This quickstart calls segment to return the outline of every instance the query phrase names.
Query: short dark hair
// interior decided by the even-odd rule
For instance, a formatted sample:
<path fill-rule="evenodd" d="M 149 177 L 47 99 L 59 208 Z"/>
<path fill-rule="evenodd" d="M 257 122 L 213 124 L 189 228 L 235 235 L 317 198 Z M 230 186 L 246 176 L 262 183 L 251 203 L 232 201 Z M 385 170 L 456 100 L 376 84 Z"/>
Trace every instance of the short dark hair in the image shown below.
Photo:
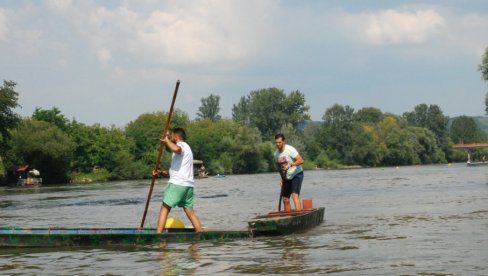
<path fill-rule="evenodd" d="M 181 128 L 177 127 L 179 128 L 174 128 L 172 131 L 172 132 L 177 134 L 181 137 L 183 141 L 186 141 L 186 133 L 184 129 L 182 128 Z"/>
<path fill-rule="evenodd" d="M 284 134 L 280 133 L 275 135 L 275 139 L 276 141 L 279 137 L 280 138 L 284 141 L 285 141 L 285 137 Z"/>

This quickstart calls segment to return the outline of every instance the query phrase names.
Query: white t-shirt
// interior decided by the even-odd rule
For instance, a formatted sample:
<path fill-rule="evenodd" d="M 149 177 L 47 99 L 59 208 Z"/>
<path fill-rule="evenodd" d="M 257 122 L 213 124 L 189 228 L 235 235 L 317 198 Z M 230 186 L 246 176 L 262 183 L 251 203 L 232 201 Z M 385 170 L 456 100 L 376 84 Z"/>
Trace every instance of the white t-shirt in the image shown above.
<path fill-rule="evenodd" d="M 284 152 L 279 152 L 279 150 L 276 150 L 274 154 L 275 160 L 275 162 L 277 162 L 281 159 L 285 158 L 288 164 L 292 163 L 294 160 L 299 154 L 297 150 L 292 146 L 285 144 L 283 151 Z M 303 171 L 303 169 L 301 165 L 300 166 L 296 166 L 290 167 L 289 168 L 286 173 L 286 179 L 291 180 L 289 179 L 293 179 L 294 176 Z"/>
<path fill-rule="evenodd" d="M 173 153 L 172 157 L 171 166 L 169 171 L 170 177 L 169 182 L 176 185 L 192 187 L 194 186 L 193 161 L 193 154 L 190 147 L 186 142 L 181 141 L 176 144 L 181 148 L 181 153 Z"/>

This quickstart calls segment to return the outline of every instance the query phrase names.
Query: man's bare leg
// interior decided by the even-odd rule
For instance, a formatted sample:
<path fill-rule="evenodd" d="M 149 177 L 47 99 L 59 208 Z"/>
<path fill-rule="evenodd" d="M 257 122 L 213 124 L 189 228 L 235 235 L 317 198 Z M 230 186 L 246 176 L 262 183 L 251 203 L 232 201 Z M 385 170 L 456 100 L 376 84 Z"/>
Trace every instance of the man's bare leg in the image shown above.
<path fill-rule="evenodd" d="M 284 211 L 291 211 L 291 209 L 290 198 L 286 197 L 283 196 L 282 199 L 283 197 Z"/>
<path fill-rule="evenodd" d="M 292 197 L 296 208 L 296 210 L 302 210 L 302 205 L 298 194 L 296 193 L 292 193 Z"/>
<path fill-rule="evenodd" d="M 163 230 L 166 223 L 167 218 L 169 213 L 171 209 L 172 208 L 163 203 L 161 207 L 161 208 L 157 224 L 157 227 L 156 232 L 158 233 L 162 233 Z"/>
<path fill-rule="evenodd" d="M 185 212 L 188 218 L 191 222 L 195 230 L 195 232 L 201 232 L 202 230 L 201 224 L 199 219 L 192 208 L 184 208 L 184 212 Z"/>

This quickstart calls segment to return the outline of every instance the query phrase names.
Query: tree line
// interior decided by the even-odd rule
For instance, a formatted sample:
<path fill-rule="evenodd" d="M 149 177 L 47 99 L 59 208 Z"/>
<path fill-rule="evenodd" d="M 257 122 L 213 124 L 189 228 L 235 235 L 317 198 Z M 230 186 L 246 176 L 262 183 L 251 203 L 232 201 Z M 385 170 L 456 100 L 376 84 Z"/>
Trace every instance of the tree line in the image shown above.
<path fill-rule="evenodd" d="M 383 112 L 376 107 L 365 107 L 357 110 L 347 105 L 335 104 L 325 109 L 321 121 L 311 121 L 305 95 L 298 90 L 287 93 L 281 89 L 273 87 L 252 91 L 232 106 L 232 118 L 220 117 L 220 96 L 212 94 L 202 99 L 196 118 L 192 120 L 185 112 L 176 109 L 170 126 L 186 128 L 195 159 L 204 160 L 208 173 L 243 174 L 275 171 L 272 155 L 275 149 L 273 136 L 277 133 L 284 133 L 288 143 L 296 147 L 305 159 L 305 168 L 335 168 L 354 165 L 373 167 L 440 163 L 466 161 L 465 151 L 452 149 L 452 144 L 487 141 L 487 134 L 479 128 L 471 117 L 463 116 L 450 120 L 436 104 L 419 104 L 411 111 L 400 115 Z M 30 117 L 22 118 L 12 110 L 18 107 L 18 94 L 15 90 L 16 82 L 6 80 L 0 88 L 0 178 L 5 182 L 8 169 L 26 164 L 41 171 L 44 183 L 63 183 L 73 180 L 83 180 L 84 176 L 98 180 L 138 179 L 150 177 L 159 146 L 159 140 L 167 114 L 163 112 L 143 113 L 124 127 L 89 125 L 66 118 L 58 108 L 45 109 L 37 108 Z M 488 47 L 479 68 L 484 79 L 488 81 Z M 486 152 L 478 150 L 470 154 L 474 158 L 481 158 Z M 167 167 L 170 161 L 170 154 L 165 154 L 161 165 Z"/>

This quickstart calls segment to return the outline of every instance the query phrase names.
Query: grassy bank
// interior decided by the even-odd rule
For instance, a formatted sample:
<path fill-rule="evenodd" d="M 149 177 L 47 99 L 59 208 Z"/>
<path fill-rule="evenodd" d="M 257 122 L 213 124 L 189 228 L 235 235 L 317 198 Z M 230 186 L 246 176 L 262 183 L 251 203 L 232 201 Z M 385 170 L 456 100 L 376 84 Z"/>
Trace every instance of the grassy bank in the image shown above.
<path fill-rule="evenodd" d="M 71 183 L 83 183 L 100 182 L 104 182 L 109 180 L 110 173 L 105 169 L 95 169 L 91 172 L 87 173 L 75 172 L 71 174 Z"/>

